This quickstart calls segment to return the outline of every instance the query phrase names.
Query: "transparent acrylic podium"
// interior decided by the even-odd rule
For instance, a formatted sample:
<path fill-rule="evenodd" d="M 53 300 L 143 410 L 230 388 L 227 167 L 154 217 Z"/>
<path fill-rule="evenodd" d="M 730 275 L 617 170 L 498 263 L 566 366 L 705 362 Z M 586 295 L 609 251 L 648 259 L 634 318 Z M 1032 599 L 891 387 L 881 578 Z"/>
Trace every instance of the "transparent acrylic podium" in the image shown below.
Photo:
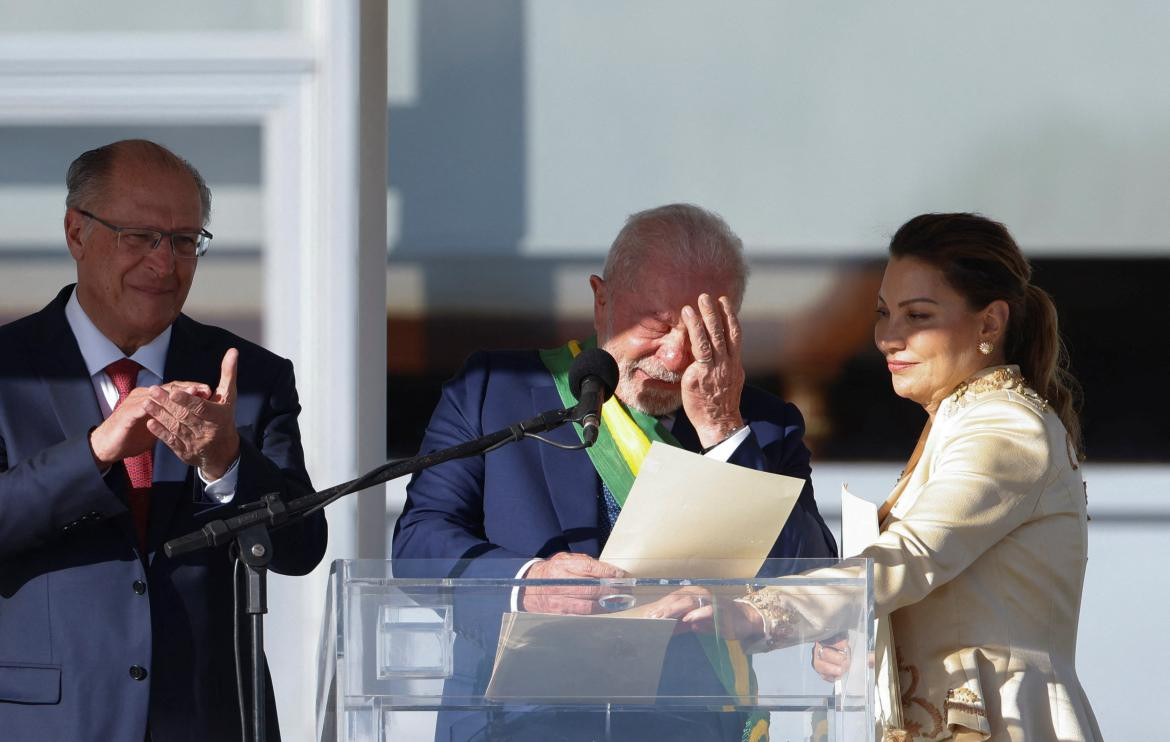
<path fill-rule="evenodd" d="M 833 742 L 873 739 L 873 611 L 871 566 L 868 560 L 780 560 L 767 562 L 757 577 L 726 579 L 695 576 L 727 573 L 726 564 L 693 564 L 687 574 L 601 580 L 517 580 L 504 575 L 516 575 L 525 561 L 479 559 L 472 562 L 340 560 L 333 564 L 319 649 L 317 740 L 343 742 L 450 740 L 582 740 L 753 740 Z M 848 640 L 849 669 L 843 678 L 827 682 L 812 667 L 813 640 Z M 753 590 L 769 598 L 774 629 L 771 643 L 746 631 L 742 618 L 757 609 L 743 600 Z M 715 617 L 691 627 L 675 618 L 646 615 L 656 611 L 681 616 L 713 604 Z M 514 610 L 527 599 L 541 598 L 546 607 L 590 612 L 588 616 Z"/>

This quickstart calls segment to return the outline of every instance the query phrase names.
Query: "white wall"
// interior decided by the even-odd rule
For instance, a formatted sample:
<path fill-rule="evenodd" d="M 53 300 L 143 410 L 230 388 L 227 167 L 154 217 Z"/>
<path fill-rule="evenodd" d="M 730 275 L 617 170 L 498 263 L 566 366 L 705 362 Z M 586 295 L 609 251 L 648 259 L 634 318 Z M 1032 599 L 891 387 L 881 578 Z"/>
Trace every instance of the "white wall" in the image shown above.
<path fill-rule="evenodd" d="M 390 172 L 410 220 L 413 192 L 442 197 L 429 205 L 447 217 L 398 225 L 399 246 L 445 252 L 516 250 L 517 220 L 522 254 L 558 254 L 601 249 L 630 211 L 671 200 L 690 199 L 721 211 L 756 253 L 814 256 L 874 252 L 903 220 L 927 210 L 980 210 L 1007 222 L 1031 253 L 1166 252 L 1170 230 L 1170 89 L 1163 77 L 1170 64 L 1170 5 L 1152 0 L 1119 3 L 1013 2 L 809 2 L 677 0 L 479 3 L 472 14 L 463 2 L 413 2 L 392 5 L 392 40 L 406 36 L 415 55 L 393 100 L 391 130 L 406 132 L 399 145 L 429 152 L 430 170 Z M 514 194 L 486 192 L 464 202 L 458 180 L 516 187 Z M 456 159 L 447 155 L 469 140 L 483 145 Z M 498 84 L 509 73 L 524 80 L 519 92 Z M 523 175 L 510 181 L 497 175 L 512 166 Z M 488 181 L 483 166 L 498 174 Z"/>
<path fill-rule="evenodd" d="M 19 32 L 46 33 L 108 31 L 187 31 L 220 30 L 226 31 L 289 30 L 300 28 L 304 22 L 301 0 L 203 0 L 197 3 L 184 0 L 155 0 L 151 2 L 136 0 L 104 0 L 97 2 L 86 0 L 0 0 L 0 32 Z"/>

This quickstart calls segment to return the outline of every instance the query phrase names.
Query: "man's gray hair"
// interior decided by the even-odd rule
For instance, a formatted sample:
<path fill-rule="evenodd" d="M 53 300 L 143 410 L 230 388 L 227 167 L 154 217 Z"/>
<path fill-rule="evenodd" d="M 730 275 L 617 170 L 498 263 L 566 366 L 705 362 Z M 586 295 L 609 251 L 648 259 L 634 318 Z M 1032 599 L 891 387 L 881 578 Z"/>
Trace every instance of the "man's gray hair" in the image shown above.
<path fill-rule="evenodd" d="M 742 241 L 719 215 L 692 204 L 676 203 L 645 210 L 631 215 L 611 246 L 604 266 L 603 277 L 607 284 L 626 289 L 636 289 L 635 283 L 646 259 L 656 259 L 653 269 L 672 269 L 689 272 L 701 271 L 717 279 L 727 280 L 731 283 L 733 295 L 728 297 L 737 309 L 741 305 L 747 282 L 748 268 L 743 256 Z"/>
<path fill-rule="evenodd" d="M 66 174 L 67 195 L 65 204 L 69 208 L 90 210 L 107 185 L 107 181 L 116 164 L 122 158 L 156 167 L 168 167 L 184 171 L 191 176 L 198 190 L 202 209 L 202 222 L 204 226 L 209 222 L 211 207 L 211 193 L 200 173 L 191 163 L 159 144 L 143 139 L 130 139 L 115 142 L 84 152 L 71 163 Z"/>

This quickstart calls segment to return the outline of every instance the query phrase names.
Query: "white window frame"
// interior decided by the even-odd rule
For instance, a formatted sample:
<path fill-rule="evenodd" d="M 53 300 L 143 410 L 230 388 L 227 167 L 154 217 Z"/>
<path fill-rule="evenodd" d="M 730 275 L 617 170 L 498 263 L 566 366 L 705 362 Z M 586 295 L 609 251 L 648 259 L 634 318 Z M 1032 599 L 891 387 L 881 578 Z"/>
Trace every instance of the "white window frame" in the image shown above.
<path fill-rule="evenodd" d="M 386 3 L 382 0 L 304 0 L 305 30 L 292 32 L 0 34 L 0 125 L 80 126 L 110 124 L 248 124 L 262 127 L 264 334 L 267 347 L 295 361 L 303 410 L 301 425 L 307 461 L 318 488 L 345 481 L 382 463 L 385 457 L 386 221 Z M 286 739 L 307 739 L 314 727 L 316 651 L 328 564 L 334 558 L 385 558 L 385 489 L 380 486 L 329 507 L 330 547 L 323 565 L 308 578 L 272 578 L 266 646 L 280 649 L 269 654 Z"/>

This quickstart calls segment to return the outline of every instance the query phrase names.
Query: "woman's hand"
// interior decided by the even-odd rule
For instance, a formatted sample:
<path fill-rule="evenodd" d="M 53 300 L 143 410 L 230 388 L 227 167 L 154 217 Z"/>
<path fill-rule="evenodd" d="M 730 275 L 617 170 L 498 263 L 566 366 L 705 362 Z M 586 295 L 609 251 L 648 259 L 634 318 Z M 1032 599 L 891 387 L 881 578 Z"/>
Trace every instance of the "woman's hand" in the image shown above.
<path fill-rule="evenodd" d="M 727 597 L 716 596 L 708 589 L 695 586 L 687 586 L 669 594 L 649 605 L 645 614 L 649 618 L 674 618 L 679 620 L 681 628 L 699 633 L 718 633 L 725 639 L 754 640 L 764 636 L 764 626 L 762 617 L 754 607 Z"/>
<path fill-rule="evenodd" d="M 844 675 L 850 664 L 850 651 L 847 637 L 835 641 L 815 642 L 812 655 L 812 667 L 825 681 L 832 682 L 838 680 Z"/>

